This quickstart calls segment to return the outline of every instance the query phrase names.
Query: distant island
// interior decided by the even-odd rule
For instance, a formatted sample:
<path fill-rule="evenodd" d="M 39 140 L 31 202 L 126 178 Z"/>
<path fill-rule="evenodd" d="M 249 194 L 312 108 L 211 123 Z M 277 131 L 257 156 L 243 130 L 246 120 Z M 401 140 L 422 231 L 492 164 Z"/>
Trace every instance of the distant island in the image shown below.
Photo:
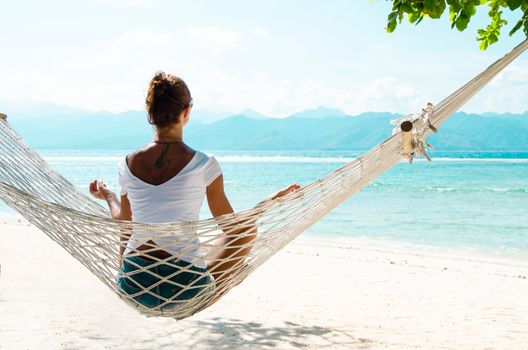
<path fill-rule="evenodd" d="M 371 112 L 350 116 L 340 110 L 321 107 L 300 112 L 285 118 L 271 118 L 248 109 L 234 116 L 200 110 L 194 111 L 189 126 L 185 129 L 187 142 L 193 147 L 206 150 L 362 150 L 369 149 L 391 134 L 392 127 L 388 122 L 401 116 L 393 113 Z M 9 121 L 32 147 L 42 149 L 133 149 L 151 140 L 151 130 L 147 124 L 145 111 L 130 111 L 116 114 L 108 112 L 92 112 L 51 105 L 10 113 Z M 502 114 L 488 113 L 481 115 L 458 112 L 441 127 L 439 133 L 428 138 L 438 151 L 470 151 L 477 152 L 500 151 L 528 152 L 528 112 L 521 114 Z"/>

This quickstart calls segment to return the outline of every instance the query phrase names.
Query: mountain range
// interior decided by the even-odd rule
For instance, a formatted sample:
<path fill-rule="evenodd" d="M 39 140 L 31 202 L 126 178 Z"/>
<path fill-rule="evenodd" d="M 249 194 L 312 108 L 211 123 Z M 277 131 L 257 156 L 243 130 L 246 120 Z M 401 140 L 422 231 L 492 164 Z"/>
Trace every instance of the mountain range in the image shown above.
<path fill-rule="evenodd" d="M 397 114 L 380 112 L 367 112 L 352 117 L 340 110 L 321 107 L 300 112 L 285 118 L 271 118 L 249 109 L 235 115 L 230 115 L 199 110 L 194 111 L 185 133 L 186 141 L 193 147 L 206 150 L 365 150 L 373 146 L 391 134 L 392 126 L 388 122 L 401 116 Z M 74 149 L 132 149 L 149 142 L 152 136 L 152 129 L 147 122 L 145 112 L 131 111 L 121 113 L 95 112 L 48 104 L 24 110 L 12 109 L 8 120 L 33 148 Z M 528 112 L 521 114 L 502 114 L 488 113 L 481 115 L 458 112 L 441 127 L 439 133 L 428 138 L 438 151 L 528 151 Z"/>

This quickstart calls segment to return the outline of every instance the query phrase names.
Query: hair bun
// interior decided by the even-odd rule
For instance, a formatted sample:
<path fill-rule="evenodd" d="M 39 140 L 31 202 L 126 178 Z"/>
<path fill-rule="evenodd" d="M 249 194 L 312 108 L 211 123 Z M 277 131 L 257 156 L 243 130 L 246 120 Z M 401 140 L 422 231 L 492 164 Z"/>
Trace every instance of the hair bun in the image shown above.
<path fill-rule="evenodd" d="M 171 87 L 171 83 L 164 77 L 161 78 L 161 79 L 154 82 L 154 84 L 153 88 L 155 96 L 159 98 L 163 98 L 167 96 L 170 92 Z"/>
<path fill-rule="evenodd" d="M 174 123 L 178 123 L 182 112 L 188 105 L 188 101 L 192 98 L 190 92 L 184 81 L 180 78 L 176 76 L 162 72 L 157 72 L 150 83 L 146 99 L 146 105 L 150 123 L 160 127 L 164 127 Z"/>

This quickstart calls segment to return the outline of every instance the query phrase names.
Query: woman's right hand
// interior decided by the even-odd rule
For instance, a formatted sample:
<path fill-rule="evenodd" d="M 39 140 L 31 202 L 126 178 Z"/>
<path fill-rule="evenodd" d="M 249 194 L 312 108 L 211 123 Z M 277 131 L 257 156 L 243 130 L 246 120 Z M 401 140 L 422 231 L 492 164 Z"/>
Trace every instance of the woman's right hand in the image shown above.
<path fill-rule="evenodd" d="M 94 181 L 90 183 L 89 188 L 90 194 L 92 194 L 95 198 L 103 200 L 107 200 L 112 194 L 114 194 L 112 191 L 107 188 L 103 181 L 94 180 Z"/>

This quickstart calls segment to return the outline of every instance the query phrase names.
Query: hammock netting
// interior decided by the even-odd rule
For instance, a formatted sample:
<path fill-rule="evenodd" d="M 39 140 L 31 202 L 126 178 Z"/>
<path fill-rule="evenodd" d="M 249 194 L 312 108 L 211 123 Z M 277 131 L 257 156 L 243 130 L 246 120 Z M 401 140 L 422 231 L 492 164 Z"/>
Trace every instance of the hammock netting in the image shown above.
<path fill-rule="evenodd" d="M 268 201 L 254 208 L 236 213 L 194 222 L 177 222 L 169 224 L 149 224 L 111 219 L 107 210 L 84 194 L 51 168 L 36 152 L 31 149 L 11 127 L 7 121 L 0 118 L 0 198 L 62 247 L 85 266 L 120 297 L 143 314 L 150 316 L 165 316 L 179 319 L 188 317 L 214 303 L 245 278 L 274 254 L 342 202 L 404 158 L 404 137 L 399 128 L 392 135 L 372 149 L 323 178 L 279 199 Z M 415 115 L 408 115 L 401 119 L 412 122 L 412 147 L 418 154 L 426 136 L 439 126 L 528 47 L 528 41 L 525 41 L 438 104 Z M 198 252 L 209 267 L 183 285 L 177 275 L 191 272 L 197 274 L 192 264 L 176 264 L 178 256 L 172 256 L 162 259 L 148 254 L 179 242 L 186 242 L 186 248 L 181 251 L 183 257 L 189 252 Z M 120 272 L 123 259 L 119 248 L 126 246 L 128 240 L 134 240 L 138 232 L 156 239 L 157 245 L 147 241 L 147 250 L 133 250 L 126 258 L 137 256 L 146 258 L 151 262 L 149 266 L 135 266 L 135 270 L 129 273 Z M 137 283 L 133 276 L 141 273 L 155 279 L 155 284 L 145 286 Z M 156 297 L 160 302 L 155 307 L 146 307 L 138 300 L 147 295 Z M 179 292 L 166 298 L 157 292 L 161 285 L 172 286 Z M 129 280 L 136 287 L 134 292 L 123 291 L 118 282 L 120 278 Z M 172 274 L 160 274 L 155 267 L 173 267 Z M 143 239 L 137 246 L 146 244 Z"/>

